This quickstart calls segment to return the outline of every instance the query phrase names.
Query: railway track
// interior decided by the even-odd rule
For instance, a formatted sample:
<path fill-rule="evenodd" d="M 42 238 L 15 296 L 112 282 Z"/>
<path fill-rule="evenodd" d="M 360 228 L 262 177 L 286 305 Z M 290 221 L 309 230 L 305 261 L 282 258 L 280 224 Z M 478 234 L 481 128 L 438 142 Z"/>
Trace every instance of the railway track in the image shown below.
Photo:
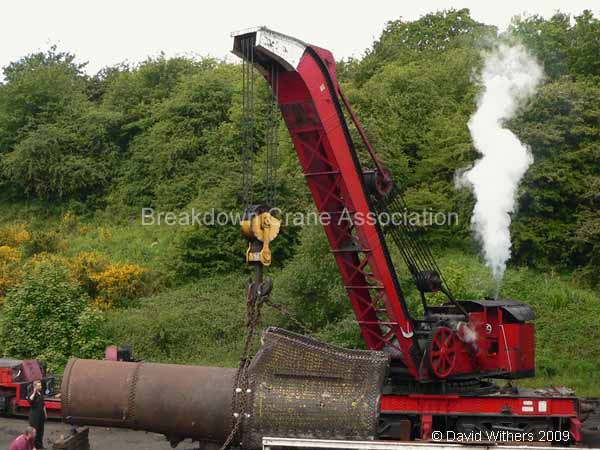
<path fill-rule="evenodd" d="M 589 409 L 588 414 L 583 423 L 583 439 L 587 447 L 600 448 L 600 398 L 583 398 L 582 402 L 585 408 Z"/>

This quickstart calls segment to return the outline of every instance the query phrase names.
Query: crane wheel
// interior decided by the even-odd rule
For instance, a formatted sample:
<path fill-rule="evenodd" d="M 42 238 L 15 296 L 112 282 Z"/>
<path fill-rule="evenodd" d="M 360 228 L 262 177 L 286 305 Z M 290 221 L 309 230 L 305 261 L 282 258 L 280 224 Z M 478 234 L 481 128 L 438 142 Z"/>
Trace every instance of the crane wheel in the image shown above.
<path fill-rule="evenodd" d="M 431 372 L 436 378 L 443 379 L 447 378 L 453 371 L 456 363 L 457 355 L 457 341 L 455 333 L 448 327 L 444 325 L 434 328 L 429 338 L 427 348 L 427 361 Z"/>

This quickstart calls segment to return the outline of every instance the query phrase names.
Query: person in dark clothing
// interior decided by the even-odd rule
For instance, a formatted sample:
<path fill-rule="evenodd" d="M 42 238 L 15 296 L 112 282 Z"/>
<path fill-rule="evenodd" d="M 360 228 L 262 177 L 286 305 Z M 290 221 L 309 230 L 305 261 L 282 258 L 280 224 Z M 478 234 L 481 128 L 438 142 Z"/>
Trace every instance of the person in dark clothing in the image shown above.
<path fill-rule="evenodd" d="M 39 450 L 44 448 L 43 444 L 44 424 L 47 417 L 47 414 L 42 393 L 42 385 L 41 381 L 37 380 L 33 384 L 33 390 L 28 399 L 30 405 L 29 424 L 36 429 L 35 444 L 36 449 Z"/>

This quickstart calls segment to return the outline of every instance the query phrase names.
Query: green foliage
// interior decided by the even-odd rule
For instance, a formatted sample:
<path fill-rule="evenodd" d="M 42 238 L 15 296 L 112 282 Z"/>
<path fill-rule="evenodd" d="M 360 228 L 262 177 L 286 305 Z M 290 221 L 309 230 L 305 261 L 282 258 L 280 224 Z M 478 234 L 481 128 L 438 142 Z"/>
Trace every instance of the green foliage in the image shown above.
<path fill-rule="evenodd" d="M 194 226 L 180 232 L 175 244 L 173 258 L 171 262 L 172 269 L 179 280 L 207 277 L 217 273 L 223 273 L 240 272 L 244 264 L 244 250 L 247 246 L 237 225 L 218 226 Z"/>
<path fill-rule="evenodd" d="M 237 214 L 242 208 L 240 153 L 246 144 L 241 133 L 241 74 L 238 66 L 210 59 L 168 58 L 162 55 L 137 65 L 119 64 L 92 76 L 85 75 L 74 55 L 53 49 L 24 57 L 6 67 L 0 89 L 0 198 L 3 222 L 23 219 L 32 235 L 17 246 L 24 259 L 46 252 L 53 258 L 75 258 L 83 252 L 98 252 L 115 261 L 147 267 L 148 291 L 155 292 L 177 283 L 194 283 L 137 300 L 126 309 L 109 312 L 106 324 L 57 266 L 31 274 L 7 298 L 2 321 L 6 353 L 47 358 L 58 367 L 69 354 L 93 356 L 100 346 L 100 334 L 113 342 L 131 342 L 141 357 L 162 361 L 236 365 L 242 339 L 244 300 L 244 242 L 236 225 L 193 227 L 141 226 L 141 207 L 153 207 L 158 212 L 220 211 Z M 502 293 L 533 304 L 538 314 L 539 384 L 562 383 L 592 391 L 600 355 L 587 344 L 589 337 L 597 339 L 597 295 L 556 276 L 514 266 L 569 273 L 577 285 L 600 286 L 600 175 L 599 170 L 600 24 L 590 11 L 573 18 L 559 12 L 548 20 L 538 16 L 515 18 L 510 39 L 520 39 L 544 65 L 548 79 L 508 126 L 530 147 L 535 159 L 521 186 L 519 209 L 513 218 L 513 263 Z M 440 264 L 455 294 L 461 298 L 495 295 L 497 289 L 483 264 L 463 251 L 474 252 L 469 221 L 474 199 L 469 192 L 454 189 L 454 174 L 477 159 L 467 127 L 479 91 L 473 77 L 482 64 L 482 51 L 492 46 L 498 30 L 474 20 L 466 9 L 430 13 L 415 21 L 391 20 L 365 57 L 338 62 L 339 80 L 379 155 L 394 174 L 411 209 L 459 212 L 459 225 L 428 229 L 425 236 L 445 254 Z M 274 298 L 317 335 L 339 345 L 360 346 L 362 341 L 323 231 L 319 228 L 286 226 L 274 244 Z M 313 205 L 286 129 L 280 126 L 280 167 L 278 204 L 288 213 L 307 211 Z M 265 199 L 265 136 L 270 93 L 260 76 L 256 86 L 254 134 L 255 200 Z M 405 266 L 397 264 L 410 311 L 419 314 L 420 302 Z M 301 331 L 291 319 L 266 310 L 265 323 L 278 324 Z M 51 346 L 29 325 L 32 314 L 47 325 Z M 63 330 L 57 326 L 61 304 L 72 317 Z M 82 214 L 81 221 L 62 223 L 59 218 L 67 211 Z M 356 128 L 350 127 L 362 161 L 367 161 Z M 570 355 L 585 347 L 584 356 L 576 361 Z"/>
<path fill-rule="evenodd" d="M 598 376 L 600 365 L 600 353 L 598 347 L 592 344 L 600 338 L 600 321 L 598 313 L 598 293 L 582 289 L 563 281 L 556 275 L 536 273 L 524 268 L 509 272 L 502 290 L 504 296 L 518 299 L 531 305 L 536 313 L 536 359 L 537 379 L 528 382 L 538 386 L 549 385 L 566 385 L 575 388 L 579 395 L 591 395 L 598 392 L 596 387 L 600 382 Z"/>
<path fill-rule="evenodd" d="M 561 268 L 588 267 L 585 271 L 595 272 L 598 250 L 594 238 L 594 230 L 598 215 L 597 195 L 599 191 L 600 167 L 599 127 L 600 111 L 597 100 L 600 95 L 600 86 L 590 80 L 576 81 L 562 79 L 543 86 L 522 114 L 513 121 L 511 126 L 526 144 L 531 146 L 535 161 L 523 179 L 519 210 L 514 220 L 512 231 L 515 261 L 532 266 L 542 267 L 550 265 Z"/>
<path fill-rule="evenodd" d="M 555 79 L 565 75 L 600 75 L 600 20 L 594 17 L 590 10 L 586 10 L 572 20 L 570 15 L 558 12 L 547 20 L 538 15 L 515 18 L 510 28 L 511 32 L 520 38 L 523 42 L 543 63 L 546 74 Z"/>
<path fill-rule="evenodd" d="M 574 236 L 574 241 L 575 247 L 579 255 L 583 255 L 587 264 L 577 268 L 575 272 L 575 279 L 580 278 L 586 281 L 593 286 L 600 287 L 600 273 L 598 269 L 600 266 L 600 216 L 597 212 L 600 205 L 600 199 L 597 194 L 591 194 L 595 191 L 591 191 L 589 197 L 593 197 L 592 204 L 595 208 L 582 212 L 579 218 L 579 225 Z M 591 186 L 595 186 L 597 190 L 600 189 L 600 178 L 596 178 L 591 181 Z"/>
<path fill-rule="evenodd" d="M 245 261 L 245 254 L 248 244 L 241 234 L 238 222 L 225 225 L 203 225 L 187 227 L 177 233 L 172 251 L 167 265 L 179 281 L 208 277 L 216 274 L 233 273 L 243 273 L 247 268 Z M 293 255 L 297 242 L 298 227 L 290 226 L 283 228 L 271 247 L 273 254 L 273 268 L 281 267 Z"/>
<path fill-rule="evenodd" d="M 89 307 L 89 299 L 72 279 L 64 268 L 48 263 L 43 263 L 35 266 L 34 270 L 26 275 L 21 285 L 7 294 L 0 320 L 0 338 L 3 354 L 15 357 L 41 359 L 47 361 L 51 370 L 62 367 L 70 356 L 75 356 L 93 358 L 101 355 L 105 342 L 98 336 L 103 316 Z"/>
<path fill-rule="evenodd" d="M 26 57 L 8 66 L 5 70 L 6 82 L 0 86 L 0 153 L 5 153 L 14 145 L 25 132 L 33 130 L 41 124 L 50 123 L 62 117 L 72 117 L 74 113 L 84 106 L 86 101 L 84 90 L 85 83 L 78 69 L 73 66 L 72 55 L 61 53 L 57 54 L 53 49 L 46 54 L 34 54 Z"/>
<path fill-rule="evenodd" d="M 120 118 L 118 114 L 93 109 L 86 96 L 86 84 L 79 65 L 75 65 L 73 55 L 57 52 L 52 48 L 47 54 L 36 54 L 28 56 L 8 66 L 5 70 L 7 82 L 0 87 L 0 137 L 1 173 L 7 187 L 15 191 L 18 197 L 34 197 L 48 201 L 73 198 L 84 199 L 101 193 L 107 186 L 114 168 L 111 163 L 118 151 L 115 141 L 119 133 Z"/>
<path fill-rule="evenodd" d="M 399 19 L 388 22 L 380 37 L 366 54 L 356 69 L 356 80 L 361 82 L 366 80 L 387 63 L 396 61 L 401 62 L 411 61 L 433 53 L 439 53 L 462 46 L 479 45 L 495 35 L 495 27 L 487 26 L 472 19 L 468 9 L 452 9 L 424 15 L 416 21 L 408 22 Z"/>
<path fill-rule="evenodd" d="M 94 77 L 85 76 L 74 55 L 53 49 L 24 57 L 5 68 L 6 81 L 0 85 L 0 172 L 3 192 L 15 199 L 37 199 L 48 205 L 66 203 L 94 213 L 107 206 L 107 213 L 118 218 L 138 216 L 141 206 L 180 211 L 193 207 L 240 211 L 241 162 L 239 156 L 244 144 L 240 131 L 241 81 L 239 67 L 210 59 L 167 58 L 163 55 L 136 65 L 121 64 L 104 69 Z M 391 20 L 365 57 L 338 63 L 341 81 L 379 154 L 392 171 L 414 208 L 459 212 L 460 226 L 431 230 L 430 241 L 455 244 L 470 238 L 469 217 L 473 202 L 469 192 L 457 192 L 452 184 L 456 171 L 471 164 L 477 158 L 466 125 L 475 105 L 477 89 L 472 76 L 481 65 L 481 50 L 490 47 L 497 29 L 475 21 L 466 9 L 429 13 L 416 21 Z M 535 16 L 516 18 L 510 30 L 542 60 L 550 79 L 511 127 L 531 147 L 536 159 L 522 187 L 521 208 L 514 224 L 515 262 L 580 270 L 581 280 L 589 279 L 591 261 L 597 260 L 597 248 L 585 229 L 593 229 L 595 210 L 585 188 L 596 178 L 598 112 L 595 100 L 598 95 L 598 20 L 588 10 L 574 18 L 558 13 L 549 19 Z M 291 211 L 303 211 L 310 203 L 287 132 L 280 133 L 281 151 L 280 203 Z M 257 82 L 255 167 L 264 167 L 264 140 L 269 94 L 264 81 Z M 257 170 L 256 198 L 265 197 L 261 170 Z M 297 231 L 284 231 L 291 246 L 297 241 Z M 233 241 L 227 236 L 221 243 L 215 235 L 215 249 Z"/>
<path fill-rule="evenodd" d="M 64 250 L 67 256 L 74 257 L 82 253 L 91 252 L 107 255 L 114 261 L 120 261 L 140 265 L 152 271 L 155 278 L 160 278 L 162 282 L 169 274 L 165 272 L 165 266 L 168 260 L 176 235 L 171 228 L 163 226 L 143 226 L 137 221 L 126 222 L 119 224 L 112 223 L 109 216 L 84 223 L 80 228 L 71 234 L 66 236 L 68 240 L 68 247 Z"/>
<path fill-rule="evenodd" d="M 230 66 L 223 65 L 198 72 L 182 81 L 170 97 L 152 109 L 146 118 L 153 124 L 133 139 L 129 148 L 130 157 L 123 165 L 113 198 L 117 202 L 122 202 L 134 206 L 159 206 L 166 209 L 183 208 L 201 192 L 202 178 L 206 173 L 208 160 L 214 165 L 218 161 L 214 158 L 207 159 L 208 154 L 214 155 L 214 152 L 231 153 L 226 147 L 227 143 L 222 138 L 235 92 L 233 82 L 235 73 Z"/>
<path fill-rule="evenodd" d="M 52 45 L 46 52 L 37 52 L 26 56 L 17 61 L 9 63 L 6 67 L 3 68 L 3 73 L 6 80 L 10 82 L 18 79 L 28 72 L 35 71 L 41 68 L 60 66 L 67 72 L 74 76 L 79 76 L 83 75 L 83 70 L 88 63 L 76 63 L 76 55 L 66 52 L 59 51 L 56 45 Z"/>
<path fill-rule="evenodd" d="M 237 366 L 244 336 L 245 280 L 243 276 L 217 276 L 145 299 L 137 307 L 126 310 L 109 313 L 103 333 L 114 342 L 132 344 L 137 356 L 151 361 L 211 365 Z"/>
<path fill-rule="evenodd" d="M 77 128 L 63 124 L 42 125 L 34 131 L 30 132 L 11 151 L 2 157 L 2 169 L 6 180 L 21 192 L 45 200 L 72 198 L 85 199 L 94 194 L 102 193 L 108 184 L 111 174 L 111 160 L 117 149 L 103 138 L 108 130 L 102 129 L 99 114 L 94 114 L 87 123 L 96 129 L 86 129 L 84 123 L 76 123 Z"/>
<path fill-rule="evenodd" d="M 429 229 L 428 239 L 446 245 L 472 239 L 469 230 L 473 200 L 470 193 L 455 190 L 453 181 L 458 169 L 470 166 L 478 156 L 473 148 L 466 124 L 474 109 L 477 92 L 472 76 L 481 64 L 481 50 L 489 46 L 495 30 L 473 21 L 465 10 L 429 14 L 414 22 L 390 21 L 378 41 L 362 60 L 353 60 L 340 64 L 346 89 L 374 144 L 404 189 L 408 204 L 418 210 L 431 208 L 435 211 L 454 211 L 459 213 L 459 227 Z M 600 52 L 598 20 L 587 11 L 570 22 L 570 16 L 559 13 L 547 20 L 537 16 L 515 19 L 512 26 L 513 35 L 522 40 L 542 61 L 552 80 L 544 85 L 510 125 L 521 140 L 530 145 L 535 159 L 521 186 L 519 210 L 513 223 L 514 262 L 544 268 L 553 267 L 563 270 L 578 269 L 578 280 L 594 282 L 594 261 L 598 260 L 593 231 L 598 208 L 593 203 L 598 190 L 593 181 L 598 177 L 598 94 L 597 62 Z"/>
<path fill-rule="evenodd" d="M 30 237 L 23 245 L 23 251 L 25 256 L 28 257 L 43 253 L 47 253 L 51 254 L 57 252 L 64 246 L 64 242 L 58 232 L 54 230 L 36 230 L 30 233 Z"/>
<path fill-rule="evenodd" d="M 345 290 L 342 285 L 337 267 L 321 225 L 304 226 L 300 233 L 300 243 L 298 251 L 294 257 L 276 277 L 276 287 L 273 292 L 273 300 L 285 306 L 292 316 L 299 319 L 309 329 L 316 331 L 347 316 L 350 311 L 350 307 Z M 287 321 L 285 325 L 293 329 L 298 328 L 293 321 Z"/>
<path fill-rule="evenodd" d="M 192 74 L 196 69 L 204 67 L 208 68 L 214 66 L 215 62 L 209 59 L 199 62 L 180 57 L 168 58 L 162 55 L 156 58 L 150 58 L 137 66 L 130 66 L 123 64 L 110 68 L 105 69 L 97 78 L 96 83 L 101 93 L 101 99 L 105 106 L 126 116 L 129 122 L 128 129 L 145 128 L 144 123 L 147 119 L 147 114 L 151 111 L 153 106 L 169 96 L 184 76 Z"/>

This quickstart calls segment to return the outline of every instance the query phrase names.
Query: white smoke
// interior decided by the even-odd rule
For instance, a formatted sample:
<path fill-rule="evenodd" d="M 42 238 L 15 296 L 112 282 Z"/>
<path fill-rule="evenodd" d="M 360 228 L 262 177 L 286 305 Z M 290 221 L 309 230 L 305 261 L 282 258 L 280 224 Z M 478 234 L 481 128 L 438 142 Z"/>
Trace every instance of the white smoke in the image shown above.
<path fill-rule="evenodd" d="M 486 56 L 481 76 L 483 90 L 478 102 L 478 108 L 469 121 L 468 126 L 476 149 L 483 156 L 469 169 L 457 175 L 457 186 L 470 186 L 476 198 L 472 219 L 472 225 L 478 239 L 481 243 L 484 258 L 498 284 L 503 277 L 510 254 L 511 245 L 510 232 L 511 214 L 515 209 L 518 184 L 533 160 L 531 153 L 512 132 L 505 128 L 505 122 L 513 116 L 521 103 L 534 93 L 543 76 L 543 70 L 522 45 L 511 45 L 502 44 Z"/>

